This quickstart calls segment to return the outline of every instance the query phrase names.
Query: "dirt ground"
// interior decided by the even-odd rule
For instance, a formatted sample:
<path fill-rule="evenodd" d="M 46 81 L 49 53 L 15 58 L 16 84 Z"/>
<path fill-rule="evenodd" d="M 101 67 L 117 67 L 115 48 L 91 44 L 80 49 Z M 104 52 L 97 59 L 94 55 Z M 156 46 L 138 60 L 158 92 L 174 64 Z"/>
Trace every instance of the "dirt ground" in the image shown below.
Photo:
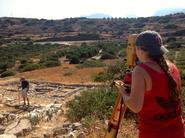
<path fill-rule="evenodd" d="M 15 76 L 13 77 L 9 77 L 5 79 L 1 79 L 0 82 L 0 89 L 2 90 L 4 86 L 2 85 L 9 82 L 18 81 L 21 76 L 23 76 L 29 80 L 33 81 L 54 82 L 60 83 L 63 84 L 96 84 L 96 83 L 92 81 L 92 75 L 96 74 L 105 70 L 106 69 L 101 67 L 93 68 L 87 68 L 79 69 L 75 67 L 75 65 L 66 64 L 62 64 L 62 66 L 44 69 L 37 70 L 23 73 L 19 73 Z M 38 137 L 49 131 L 53 128 L 59 126 L 67 120 L 66 116 L 62 113 L 56 120 L 48 122 L 42 122 L 38 124 L 30 134 L 25 137 L 27 138 Z M 118 138 L 124 137 L 133 138 L 137 137 L 137 130 L 133 122 L 131 121 L 122 121 L 125 123 L 122 123 Z M 96 122 L 89 130 L 88 129 L 89 133 L 87 136 L 89 138 L 99 138 L 104 137 L 104 135 L 106 128 L 106 124 L 101 122 Z M 45 97 L 29 96 L 31 104 L 45 104 L 45 105 L 53 103 L 55 100 L 52 99 L 46 96 Z M 18 100 L 17 93 L 18 91 L 14 92 L 4 93 L 1 90 L 1 94 L 8 97 L 13 98 Z M 15 111 L 13 110 L 16 110 L 11 107 L 0 105 L 0 112 Z M 65 101 L 59 100 L 57 100 L 58 104 L 59 103 L 63 103 L 69 100 L 73 99 L 74 96 L 69 96 Z M 108 64 L 115 62 L 116 61 L 106 61 L 107 65 Z M 8 88 L 10 89 L 15 89 L 13 90 L 17 89 L 15 87 L 13 88 Z M 66 110 L 65 106 L 63 110 Z"/>
<path fill-rule="evenodd" d="M 51 68 L 36 70 L 37 71 L 33 71 L 22 73 L 20 73 L 15 76 L 15 78 L 22 76 L 24 76 L 28 79 L 35 80 L 47 81 L 58 82 L 66 84 L 75 83 L 77 84 L 82 83 L 94 83 L 92 80 L 92 75 L 103 71 L 105 69 L 101 68 L 89 68 L 77 69 L 75 66 L 75 65 L 66 64 L 58 67 L 56 67 Z"/>

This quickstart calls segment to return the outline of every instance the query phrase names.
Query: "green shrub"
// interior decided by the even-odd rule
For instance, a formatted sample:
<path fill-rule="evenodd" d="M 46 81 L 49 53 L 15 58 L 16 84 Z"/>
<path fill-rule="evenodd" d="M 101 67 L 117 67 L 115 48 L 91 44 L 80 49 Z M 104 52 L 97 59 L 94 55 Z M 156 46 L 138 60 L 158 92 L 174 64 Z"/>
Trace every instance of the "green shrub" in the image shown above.
<path fill-rule="evenodd" d="M 40 68 L 40 65 L 38 64 L 25 64 L 21 70 L 23 72 L 35 70 Z"/>
<path fill-rule="evenodd" d="M 180 48 L 182 44 L 182 42 L 180 41 L 171 41 L 167 44 L 169 49 L 172 48 L 170 49 L 176 48 Z"/>
<path fill-rule="evenodd" d="M 79 56 L 75 55 L 74 55 L 70 57 L 70 64 L 79 64 L 80 63 L 80 59 Z"/>
<path fill-rule="evenodd" d="M 134 26 L 133 24 L 134 28 L 142 28 L 146 25 L 142 22 L 137 22 L 139 23 L 135 23 Z"/>
<path fill-rule="evenodd" d="M 5 70 L 14 66 L 15 62 L 16 61 L 9 60 L 5 60 L 7 59 L 0 61 L 0 69 L 1 69 Z"/>
<path fill-rule="evenodd" d="M 33 125 L 37 125 L 38 124 L 40 120 L 38 116 L 31 116 L 27 118 L 29 119 L 31 124 Z"/>
<path fill-rule="evenodd" d="M 184 36 L 185 34 L 185 29 L 180 30 L 176 31 L 173 35 L 178 36 Z"/>
<path fill-rule="evenodd" d="M 84 120 L 81 120 L 82 125 L 86 128 L 91 128 L 92 126 L 92 124 L 96 123 L 97 120 L 96 120 L 95 116 L 91 115 L 92 116 L 86 116 L 82 119 Z"/>
<path fill-rule="evenodd" d="M 60 61 L 56 60 L 58 61 L 51 60 L 47 60 L 49 61 L 45 61 L 44 64 L 45 67 L 53 67 L 60 66 Z"/>
<path fill-rule="evenodd" d="M 65 50 L 60 51 L 62 50 L 58 51 L 57 50 L 56 54 L 58 57 L 62 57 L 65 56 L 66 52 Z"/>
<path fill-rule="evenodd" d="M 58 58 L 58 55 L 54 54 L 52 55 L 47 56 L 46 60 L 50 61 L 54 61 L 58 60 L 59 56 Z"/>
<path fill-rule="evenodd" d="M 117 56 L 124 58 L 122 57 L 126 57 L 126 49 L 122 49 L 119 53 L 119 55 Z"/>
<path fill-rule="evenodd" d="M 172 49 L 169 49 L 169 51 L 170 52 L 166 53 L 167 59 L 173 62 L 175 59 L 176 51 Z"/>
<path fill-rule="evenodd" d="M 105 52 L 104 51 L 101 57 L 101 59 L 115 59 L 117 57 L 109 53 Z"/>
<path fill-rule="evenodd" d="M 22 58 L 20 61 L 21 64 L 27 64 L 29 60 L 25 58 Z"/>
<path fill-rule="evenodd" d="M 93 117 L 101 119 L 107 119 L 107 117 L 110 117 L 114 104 L 116 100 L 116 93 L 113 89 L 102 87 L 98 87 L 100 88 L 97 88 L 89 90 L 83 92 L 78 96 L 75 97 L 74 100 L 71 101 L 67 103 L 67 107 L 69 107 L 69 110 L 67 111 L 67 115 L 70 120 L 73 121 L 79 121 L 83 118 L 89 118 L 93 116 Z"/>
<path fill-rule="evenodd" d="M 86 61 L 78 66 L 79 68 L 88 67 L 102 67 L 106 65 L 101 61 L 99 60 L 86 60 Z"/>
<path fill-rule="evenodd" d="M 183 48 L 181 48 L 181 49 L 177 55 L 176 61 L 176 65 L 179 66 L 177 67 L 183 70 L 185 68 L 184 64 L 185 66 L 185 58 L 184 53 L 185 55 L 185 49 Z"/>
<path fill-rule="evenodd" d="M 164 29 L 177 29 L 178 26 L 175 24 L 166 24 L 168 25 L 164 26 Z"/>
<path fill-rule="evenodd" d="M 100 73 L 92 75 L 92 78 L 94 82 L 105 82 L 105 81 L 110 79 L 108 78 L 111 78 L 111 76 L 109 76 L 109 74 L 102 72 L 100 72 Z"/>
<path fill-rule="evenodd" d="M 6 62 L 4 63 L 0 63 L 0 69 L 5 70 L 9 67 L 8 63 Z"/>
<path fill-rule="evenodd" d="M 165 17 L 164 15 L 164 17 L 159 19 L 159 23 L 168 23 L 170 19 L 168 18 L 170 17 Z"/>
<path fill-rule="evenodd" d="M 85 44 L 87 43 L 82 43 L 80 47 L 70 47 L 70 48 L 67 54 L 66 55 L 66 59 L 67 57 L 70 61 L 70 63 L 74 64 L 78 64 L 81 60 L 89 58 L 94 56 L 98 54 L 99 50 L 98 46 L 93 46 Z"/>
<path fill-rule="evenodd" d="M 14 71 L 8 70 L 6 71 L 4 71 L 1 75 L 1 77 L 5 77 L 12 76 L 16 74 Z"/>
<path fill-rule="evenodd" d="M 122 60 L 120 60 L 115 63 L 108 66 L 106 73 L 110 75 L 107 76 L 111 76 L 109 78 L 110 80 L 115 79 L 123 79 L 123 77 L 125 73 L 128 68 L 126 64 L 126 61 Z M 118 78 L 114 78 L 117 76 L 118 76 Z"/>
<path fill-rule="evenodd" d="M 176 37 L 168 37 L 165 42 L 167 43 L 176 41 L 177 40 Z"/>
<path fill-rule="evenodd" d="M 64 47 L 61 45 L 50 45 L 52 44 L 38 45 L 29 44 L 23 45 L 16 45 L 12 44 L 14 45 L 8 45 L 5 47 L 0 47 L 0 56 L 1 54 L 0 61 L 0 70 L 6 70 L 14 67 L 16 61 L 20 61 L 21 65 L 23 66 L 18 69 L 20 70 L 29 63 L 30 59 L 40 59 L 42 55 L 43 56 L 46 55 L 50 55 L 54 53 L 56 54 L 53 54 L 57 57 L 62 54 L 58 53 L 55 52 L 58 50 L 62 50 L 60 49 Z"/>
<path fill-rule="evenodd" d="M 181 78 L 182 82 L 182 86 L 185 87 L 185 70 L 181 70 L 180 73 Z"/>
<path fill-rule="evenodd" d="M 119 61 L 113 64 L 109 65 L 108 66 L 105 71 L 106 72 L 103 72 L 93 75 L 92 76 L 93 81 L 98 82 L 105 82 L 112 81 L 114 79 L 123 79 L 123 77 L 125 73 L 128 68 L 127 69 L 126 62 L 123 60 L 119 60 Z"/>

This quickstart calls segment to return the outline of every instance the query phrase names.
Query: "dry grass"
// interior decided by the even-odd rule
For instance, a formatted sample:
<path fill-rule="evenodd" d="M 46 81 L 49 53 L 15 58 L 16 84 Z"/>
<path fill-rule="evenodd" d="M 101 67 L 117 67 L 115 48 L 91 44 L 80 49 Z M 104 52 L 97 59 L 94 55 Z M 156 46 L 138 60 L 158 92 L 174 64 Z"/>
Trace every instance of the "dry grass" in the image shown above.
<path fill-rule="evenodd" d="M 72 64 L 68 64 L 67 62 L 62 62 L 66 59 L 61 59 L 62 63 L 62 65 L 57 67 L 41 69 L 37 70 L 30 71 L 28 72 L 18 73 L 14 76 L 1 79 L 0 82 L 1 83 L 3 83 L 3 81 L 12 81 L 17 80 L 22 76 L 26 77 L 29 80 L 45 81 L 52 82 L 57 82 L 67 84 L 80 84 L 78 83 L 85 84 L 92 84 L 96 83 L 92 81 L 92 75 L 97 74 L 104 71 L 105 67 L 96 67 L 90 68 L 92 67 L 82 68 L 76 68 L 76 65 Z M 103 62 L 107 65 L 113 64 L 114 63 L 118 61 L 119 60 L 106 60 Z M 66 73 L 70 73 L 70 75 L 66 75 Z"/>
<path fill-rule="evenodd" d="M 117 138 L 138 138 L 138 131 L 137 126 L 134 120 L 130 119 L 123 119 L 121 123 Z"/>
<path fill-rule="evenodd" d="M 138 131 L 137 126 L 134 120 L 130 119 L 123 119 L 120 125 L 120 128 L 118 132 L 117 138 L 138 138 Z M 89 134 L 85 137 L 90 138 L 104 138 L 105 134 L 107 130 L 107 125 L 105 125 L 105 123 L 99 121 L 95 121 L 88 130 Z"/>
<path fill-rule="evenodd" d="M 15 77 L 15 78 L 19 78 L 20 76 L 24 76 L 29 79 L 34 80 L 49 81 L 54 82 L 58 82 L 67 84 L 78 83 L 83 83 L 85 84 L 94 83 L 91 78 L 92 75 L 96 73 L 102 72 L 104 70 L 102 67 L 92 68 L 88 68 L 78 69 L 77 70 L 76 65 L 64 64 L 62 66 L 50 68 L 37 70 L 31 71 L 30 72 L 18 73 Z M 67 72 L 71 70 L 75 71 L 70 75 L 65 75 L 66 73 Z"/>

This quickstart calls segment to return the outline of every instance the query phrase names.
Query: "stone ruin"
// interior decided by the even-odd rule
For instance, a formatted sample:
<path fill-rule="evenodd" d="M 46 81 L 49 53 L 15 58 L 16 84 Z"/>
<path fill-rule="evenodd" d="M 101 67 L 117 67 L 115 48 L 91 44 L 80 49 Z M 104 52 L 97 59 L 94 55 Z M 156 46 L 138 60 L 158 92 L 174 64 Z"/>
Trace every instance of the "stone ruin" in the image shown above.
<path fill-rule="evenodd" d="M 58 117 L 65 114 L 65 110 L 64 112 L 63 107 L 64 106 L 66 101 L 67 103 L 68 97 L 79 94 L 79 92 L 89 87 L 95 87 L 93 86 L 85 86 L 85 87 L 81 85 L 64 85 L 55 83 L 37 82 L 31 82 L 30 93 L 31 96 L 43 97 L 52 98 L 55 102 L 45 105 L 36 105 L 36 104 L 28 106 L 19 105 L 15 99 L 4 96 L 7 92 L 12 93 L 17 92 L 16 86 L 19 82 L 12 82 L 8 84 L 3 84 L 4 89 L 0 88 L 1 94 L 0 104 L 15 109 L 15 111 L 7 112 L 9 111 L 0 113 L 0 138 L 6 137 L 9 138 L 23 137 L 27 135 L 33 130 L 35 126 L 41 122 L 45 122 L 57 120 Z M 83 138 L 85 137 L 84 128 L 83 128 L 81 123 L 78 122 L 74 123 L 66 122 L 57 127 L 52 129 L 46 133 L 44 133 L 42 137 L 45 138 L 50 138 L 54 137 L 61 138 L 59 137 L 66 138 Z M 15 112 L 19 110 L 20 110 L 24 111 L 20 113 Z M 61 100 L 59 101 L 61 102 L 57 102 L 57 99 Z"/>

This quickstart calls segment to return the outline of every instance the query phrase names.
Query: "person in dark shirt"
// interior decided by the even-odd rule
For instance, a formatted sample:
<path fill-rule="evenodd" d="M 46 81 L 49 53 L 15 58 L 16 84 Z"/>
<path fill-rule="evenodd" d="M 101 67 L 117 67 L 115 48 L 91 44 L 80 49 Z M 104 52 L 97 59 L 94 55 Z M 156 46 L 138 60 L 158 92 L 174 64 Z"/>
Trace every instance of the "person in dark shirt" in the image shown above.
<path fill-rule="evenodd" d="M 21 77 L 20 79 L 22 91 L 22 96 L 24 103 L 25 106 L 26 104 L 26 99 L 27 101 L 27 105 L 30 105 L 28 97 L 29 85 L 28 79 L 27 81 L 24 77 Z"/>

